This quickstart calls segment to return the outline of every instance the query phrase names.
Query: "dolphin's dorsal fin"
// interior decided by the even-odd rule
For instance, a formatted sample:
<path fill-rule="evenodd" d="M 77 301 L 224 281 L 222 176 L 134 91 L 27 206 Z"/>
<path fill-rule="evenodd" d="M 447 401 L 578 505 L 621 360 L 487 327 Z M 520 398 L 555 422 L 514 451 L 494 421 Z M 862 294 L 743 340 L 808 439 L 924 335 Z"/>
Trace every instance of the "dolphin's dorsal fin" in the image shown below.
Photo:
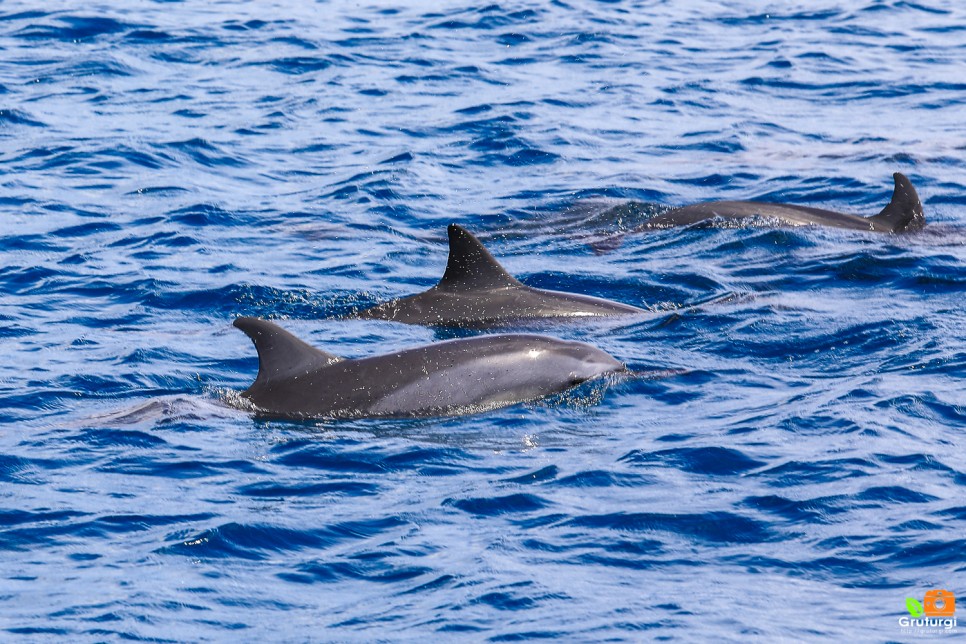
<path fill-rule="evenodd" d="M 254 343 L 259 359 L 259 372 L 253 387 L 257 385 L 268 385 L 278 379 L 296 376 L 342 360 L 341 358 L 312 347 L 280 327 L 268 321 L 252 317 L 239 317 L 234 322 L 234 326 L 245 332 Z"/>
<path fill-rule="evenodd" d="M 450 250 L 446 271 L 436 288 L 447 290 L 460 290 L 517 287 L 524 286 L 507 272 L 480 242 L 477 238 L 464 228 L 456 224 L 449 224 L 448 233 Z"/>
<path fill-rule="evenodd" d="M 896 233 L 901 232 L 911 232 L 921 229 L 925 224 L 925 219 L 921 202 L 915 189 L 907 177 L 901 173 L 897 172 L 893 174 L 895 186 L 891 201 L 879 214 L 868 218 L 879 228 Z"/>

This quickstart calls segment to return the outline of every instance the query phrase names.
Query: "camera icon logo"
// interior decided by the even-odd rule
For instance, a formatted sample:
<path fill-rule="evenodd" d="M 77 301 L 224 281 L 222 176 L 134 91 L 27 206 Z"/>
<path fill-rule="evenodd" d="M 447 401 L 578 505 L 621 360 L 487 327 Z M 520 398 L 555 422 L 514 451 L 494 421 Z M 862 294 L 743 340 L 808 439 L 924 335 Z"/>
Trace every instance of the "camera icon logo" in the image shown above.
<path fill-rule="evenodd" d="M 926 617 L 952 617 L 955 613 L 955 596 L 952 592 L 942 589 L 935 589 L 926 591 L 923 602 L 923 612 Z"/>

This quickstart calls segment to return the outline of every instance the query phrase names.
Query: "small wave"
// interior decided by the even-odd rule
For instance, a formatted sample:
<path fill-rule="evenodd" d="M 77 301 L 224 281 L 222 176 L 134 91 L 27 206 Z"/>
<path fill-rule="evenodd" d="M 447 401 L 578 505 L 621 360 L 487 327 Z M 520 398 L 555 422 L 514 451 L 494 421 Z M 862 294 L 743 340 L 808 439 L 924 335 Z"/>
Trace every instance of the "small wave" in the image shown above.
<path fill-rule="evenodd" d="M 220 146 L 210 141 L 198 138 L 179 141 L 175 141 L 164 144 L 164 150 L 171 150 L 184 155 L 203 166 L 210 167 L 243 167 L 249 164 L 245 160 L 228 154 L 221 151 Z"/>
<path fill-rule="evenodd" d="M 404 521 L 394 518 L 387 518 L 358 522 L 344 523 L 314 530 L 297 529 L 265 524 L 249 524 L 229 523 L 181 538 L 175 543 L 160 548 L 157 552 L 161 554 L 185 556 L 202 559 L 221 559 L 226 558 L 256 560 L 264 560 L 278 553 L 311 549 L 326 549 L 348 542 L 371 538 L 384 533 L 394 531 L 406 525 Z"/>
<path fill-rule="evenodd" d="M 102 428 L 128 428 L 132 427 L 155 428 L 187 423 L 201 423 L 210 422 L 216 418 L 236 418 L 232 411 L 221 404 L 202 397 L 176 395 L 147 401 L 128 408 L 120 409 L 87 418 L 79 423 L 83 426 Z M 102 433 L 90 433 L 91 438 L 108 445 L 118 440 L 124 445 L 131 439 L 142 446 L 165 443 L 161 437 L 135 430 L 125 430 L 115 433 L 101 430 Z"/>
<path fill-rule="evenodd" d="M 603 529 L 635 533 L 668 533 L 674 535 L 682 535 L 701 541 L 717 543 L 760 543 L 778 540 L 782 537 L 764 522 L 728 512 L 713 512 L 698 514 L 626 513 L 621 512 L 601 515 L 584 515 L 568 520 L 565 524 L 577 527 L 591 529 Z"/>
<path fill-rule="evenodd" d="M 530 513 L 544 509 L 549 505 L 547 501 L 534 494 L 514 494 L 502 497 L 476 498 L 455 500 L 451 499 L 444 500 L 443 504 L 452 506 L 470 514 L 481 516 L 494 516 L 508 514 Z"/>
<path fill-rule="evenodd" d="M 44 123 L 33 118 L 29 113 L 15 109 L 0 109 L 0 127 L 7 125 L 24 125 L 34 127 L 47 127 Z"/>
<path fill-rule="evenodd" d="M 679 448 L 646 453 L 638 450 L 625 455 L 619 460 L 637 466 L 660 465 L 670 465 L 689 472 L 717 476 L 743 474 L 761 467 L 766 463 L 751 458 L 739 451 L 720 447 L 705 447 L 703 448 Z"/>
<path fill-rule="evenodd" d="M 68 42 L 90 41 L 107 36 L 111 36 L 132 30 L 137 26 L 108 17 L 97 16 L 61 15 L 49 24 L 32 24 L 15 32 L 16 37 L 28 40 L 44 41 L 49 40 L 58 40 Z M 26 12 L 7 18 L 13 20 L 35 20 L 45 18 L 51 15 L 39 12 Z"/>

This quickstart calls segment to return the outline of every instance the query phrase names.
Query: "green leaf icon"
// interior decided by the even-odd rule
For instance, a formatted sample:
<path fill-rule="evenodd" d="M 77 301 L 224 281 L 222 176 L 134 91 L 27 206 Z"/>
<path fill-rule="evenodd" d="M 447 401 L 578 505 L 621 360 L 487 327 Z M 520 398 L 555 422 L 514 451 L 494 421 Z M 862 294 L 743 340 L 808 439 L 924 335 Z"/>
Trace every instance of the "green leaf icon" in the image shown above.
<path fill-rule="evenodd" d="M 923 605 L 917 600 L 913 598 L 906 598 L 906 607 L 911 616 L 915 618 L 922 617 L 924 613 Z"/>

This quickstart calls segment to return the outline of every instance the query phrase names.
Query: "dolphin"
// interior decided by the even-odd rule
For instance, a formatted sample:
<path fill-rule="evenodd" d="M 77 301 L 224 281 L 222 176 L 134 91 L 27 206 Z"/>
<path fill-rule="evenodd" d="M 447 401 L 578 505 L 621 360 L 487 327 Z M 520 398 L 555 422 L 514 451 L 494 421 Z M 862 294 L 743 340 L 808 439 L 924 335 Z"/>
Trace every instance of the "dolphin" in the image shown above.
<path fill-rule="evenodd" d="M 566 390 L 588 380 L 626 370 L 623 364 L 608 354 L 587 344 L 525 334 L 489 335 L 440 342 L 383 355 L 348 360 L 314 348 L 271 322 L 251 317 L 239 317 L 233 323 L 253 340 L 259 359 L 259 371 L 253 384 L 241 394 L 263 415 L 291 419 L 318 418 L 409 417 L 464 415 L 499 408 Z"/>
<path fill-rule="evenodd" d="M 439 326 L 485 327 L 528 319 L 553 318 L 584 318 L 645 313 L 644 309 L 591 296 L 538 289 L 526 286 L 508 273 L 474 235 L 456 223 L 448 226 L 449 256 L 443 277 L 437 284 L 425 292 L 379 304 L 347 316 L 351 318 L 388 320 L 412 324 Z"/>
<path fill-rule="evenodd" d="M 708 220 L 717 219 L 731 220 L 758 217 L 778 220 L 781 224 L 787 226 L 820 225 L 838 228 L 888 233 L 901 233 L 918 231 L 926 224 L 921 202 L 915 189 L 907 177 L 897 171 L 893 175 L 895 186 L 890 203 L 877 215 L 865 217 L 802 206 L 749 201 L 718 201 L 680 207 L 650 218 L 639 230 L 694 224 Z"/>

